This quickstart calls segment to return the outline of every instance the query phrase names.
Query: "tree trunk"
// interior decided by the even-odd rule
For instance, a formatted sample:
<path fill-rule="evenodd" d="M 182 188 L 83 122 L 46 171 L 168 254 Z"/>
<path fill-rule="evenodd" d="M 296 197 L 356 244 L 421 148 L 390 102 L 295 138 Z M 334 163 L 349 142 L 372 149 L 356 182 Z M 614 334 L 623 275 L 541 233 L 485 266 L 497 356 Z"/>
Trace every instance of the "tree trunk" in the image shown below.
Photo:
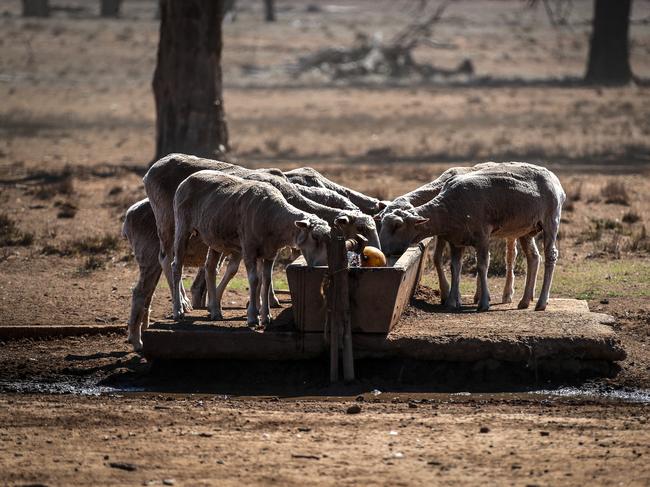
<path fill-rule="evenodd" d="M 123 0 L 100 0 L 100 15 L 103 17 L 118 17 L 120 12 L 120 7 Z"/>
<path fill-rule="evenodd" d="M 221 156 L 228 148 L 228 136 L 222 96 L 222 76 L 221 67 L 223 0 L 160 0 L 160 11 L 161 25 L 156 67 L 153 80 L 153 88 L 156 106 L 156 160 L 172 152 L 181 152 L 206 157 Z"/>
<path fill-rule="evenodd" d="M 48 0 L 22 0 L 22 12 L 23 16 L 28 17 L 49 17 L 50 13 L 50 9 Z"/>
<path fill-rule="evenodd" d="M 265 12 L 265 20 L 268 22 L 272 22 L 276 21 L 274 0 L 264 0 Z"/>
<path fill-rule="evenodd" d="M 628 31 L 631 6 L 631 0 L 594 0 L 594 15 L 587 71 L 586 76 L 586 81 L 594 83 L 611 84 L 627 84 L 632 77 L 629 61 Z"/>

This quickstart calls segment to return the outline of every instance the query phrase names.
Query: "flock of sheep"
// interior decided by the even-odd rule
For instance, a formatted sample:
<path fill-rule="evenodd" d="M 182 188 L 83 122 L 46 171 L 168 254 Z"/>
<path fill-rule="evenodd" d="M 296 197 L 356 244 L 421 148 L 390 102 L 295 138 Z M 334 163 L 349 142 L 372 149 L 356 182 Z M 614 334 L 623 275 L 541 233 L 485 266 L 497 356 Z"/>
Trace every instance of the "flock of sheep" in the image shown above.
<path fill-rule="evenodd" d="M 136 350 L 142 349 L 141 332 L 148 327 L 151 301 L 162 271 L 172 291 L 174 319 L 179 319 L 193 307 L 207 306 L 211 320 L 222 319 L 221 301 L 226 286 L 236 273 L 243 258 L 249 283 L 248 324 L 267 324 L 271 319 L 270 308 L 279 304 L 273 290 L 271 277 L 274 259 L 283 246 L 299 249 L 309 265 L 326 265 L 330 226 L 337 225 L 347 237 L 362 236 L 389 256 L 402 254 L 410 244 L 429 236 L 438 235 L 434 257 L 443 303 L 451 309 L 460 309 L 460 274 L 463 249 L 468 246 L 476 248 L 478 273 L 475 299 L 479 311 L 488 310 L 490 300 L 487 282 L 490 237 L 502 237 L 507 241 L 507 277 L 503 297 L 504 303 L 512 300 L 517 239 L 526 255 L 527 263 L 526 286 L 518 308 L 527 308 L 534 295 L 539 258 L 534 236 L 543 230 L 545 260 L 544 279 L 536 310 L 546 308 L 557 255 L 556 241 L 565 194 L 557 177 L 545 168 L 525 163 L 487 163 L 447 170 L 436 180 L 389 202 L 381 201 L 332 182 L 310 167 L 285 172 L 275 169 L 252 170 L 228 163 L 181 154 L 171 154 L 154 163 L 143 179 L 148 198 L 136 203 L 127 210 L 122 232 L 131 245 L 141 273 L 133 290 L 131 312 L 128 322 L 129 340 Z M 181 280 L 183 265 L 196 266 L 199 270 L 188 297 Z M 447 243 L 451 250 L 451 287 L 442 269 L 442 254 Z M 228 264 L 218 286 L 215 275 L 227 256 Z"/>

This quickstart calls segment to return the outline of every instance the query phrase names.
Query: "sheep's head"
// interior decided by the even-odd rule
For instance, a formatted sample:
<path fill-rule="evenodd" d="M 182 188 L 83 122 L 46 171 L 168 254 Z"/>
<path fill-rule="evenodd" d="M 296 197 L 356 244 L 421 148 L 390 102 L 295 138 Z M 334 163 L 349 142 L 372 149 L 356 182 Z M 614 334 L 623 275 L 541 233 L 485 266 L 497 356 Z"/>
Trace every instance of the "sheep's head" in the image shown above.
<path fill-rule="evenodd" d="M 393 256 L 402 254 L 417 237 L 420 232 L 419 226 L 427 222 L 429 220 L 419 216 L 411 210 L 397 209 L 384 215 L 381 225 L 380 238 L 382 249 L 387 256 Z"/>
<path fill-rule="evenodd" d="M 406 210 L 410 210 L 414 209 L 414 206 L 406 200 L 399 198 L 393 201 L 386 201 L 384 206 L 379 213 L 375 214 L 373 217 L 377 225 L 378 229 L 381 229 L 383 219 L 387 214 L 392 213 L 399 209 Z"/>
<path fill-rule="evenodd" d="M 330 227 L 326 221 L 311 215 L 310 215 L 301 220 L 295 221 L 295 225 L 299 230 L 296 242 L 309 266 L 316 266 L 327 265 L 327 249 L 330 238 Z"/>
<path fill-rule="evenodd" d="M 376 225 L 374 220 L 371 216 L 358 212 L 343 211 L 337 217 L 334 222 L 343 232 L 346 238 L 353 238 L 358 234 L 363 235 L 368 241 L 368 245 L 380 248 L 380 243 Z"/>

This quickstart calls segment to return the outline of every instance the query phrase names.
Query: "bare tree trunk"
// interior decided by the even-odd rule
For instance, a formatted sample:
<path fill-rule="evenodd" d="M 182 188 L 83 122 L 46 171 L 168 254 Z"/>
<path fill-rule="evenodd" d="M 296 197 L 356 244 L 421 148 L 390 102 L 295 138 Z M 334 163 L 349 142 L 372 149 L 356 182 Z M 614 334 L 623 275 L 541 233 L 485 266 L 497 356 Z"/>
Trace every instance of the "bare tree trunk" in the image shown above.
<path fill-rule="evenodd" d="M 228 135 L 222 96 L 222 76 L 221 67 L 223 0 L 160 0 L 161 25 L 157 61 L 153 82 L 157 118 L 156 133 L 156 160 L 172 152 L 182 152 L 207 157 L 220 155 L 228 150 Z"/>
<path fill-rule="evenodd" d="M 265 20 L 268 22 L 273 22 L 276 20 L 275 11 L 275 1 L 273 0 L 264 0 L 265 10 Z"/>
<path fill-rule="evenodd" d="M 23 16 L 28 17 L 49 17 L 50 13 L 50 9 L 48 0 L 22 0 L 22 12 Z"/>
<path fill-rule="evenodd" d="M 120 7 L 123 0 L 100 0 L 100 15 L 103 17 L 118 17 L 120 13 Z"/>
<path fill-rule="evenodd" d="M 629 62 L 629 54 L 628 35 L 631 5 L 631 0 L 594 0 L 594 15 L 587 71 L 586 76 L 586 81 L 594 83 L 613 84 L 626 84 L 633 78 Z"/>

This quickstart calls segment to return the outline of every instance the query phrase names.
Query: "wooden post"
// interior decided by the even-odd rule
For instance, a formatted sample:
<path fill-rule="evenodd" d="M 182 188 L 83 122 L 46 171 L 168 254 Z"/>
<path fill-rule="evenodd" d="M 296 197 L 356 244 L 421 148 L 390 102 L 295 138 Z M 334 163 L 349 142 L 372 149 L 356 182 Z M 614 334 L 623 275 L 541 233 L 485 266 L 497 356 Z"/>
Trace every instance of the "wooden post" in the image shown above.
<path fill-rule="evenodd" d="M 343 347 L 343 373 L 345 382 L 354 380 L 354 371 L 352 341 L 350 321 L 348 279 L 348 270 L 346 241 L 340 228 L 334 227 L 331 232 L 331 239 L 328 250 L 328 268 L 329 284 L 327 292 L 327 317 L 330 336 L 330 382 L 337 382 L 339 378 L 339 348 Z"/>

